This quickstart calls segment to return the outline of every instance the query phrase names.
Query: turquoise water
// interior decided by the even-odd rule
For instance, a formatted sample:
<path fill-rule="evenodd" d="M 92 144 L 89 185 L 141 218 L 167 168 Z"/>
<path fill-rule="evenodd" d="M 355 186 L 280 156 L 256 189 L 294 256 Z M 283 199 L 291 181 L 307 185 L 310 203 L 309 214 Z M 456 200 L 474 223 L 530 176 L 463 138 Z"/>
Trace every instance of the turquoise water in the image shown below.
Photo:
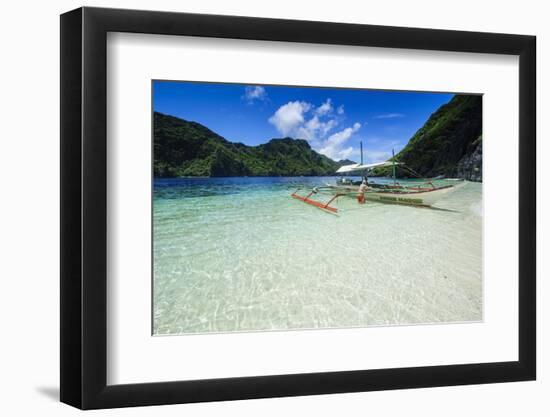
<path fill-rule="evenodd" d="M 482 320 L 482 184 L 470 182 L 439 202 L 435 209 L 413 207 L 370 202 L 361 206 L 351 198 L 340 198 L 333 205 L 339 209 L 339 215 L 333 215 L 289 197 L 294 190 L 335 182 L 335 178 L 207 178 L 156 180 L 154 186 L 153 222 L 154 226 L 154 334 L 165 334 L 326 328 L 337 327 L 477 321 Z"/>

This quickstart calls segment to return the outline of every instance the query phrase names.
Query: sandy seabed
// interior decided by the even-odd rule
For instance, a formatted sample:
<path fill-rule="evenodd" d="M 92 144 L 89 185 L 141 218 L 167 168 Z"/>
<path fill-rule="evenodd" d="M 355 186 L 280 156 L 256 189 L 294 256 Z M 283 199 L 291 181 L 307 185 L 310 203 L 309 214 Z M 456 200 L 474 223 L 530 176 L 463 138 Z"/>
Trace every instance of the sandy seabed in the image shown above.
<path fill-rule="evenodd" d="M 361 207 L 352 198 L 340 198 L 337 202 L 339 216 L 329 214 L 289 197 L 299 183 L 304 186 L 320 185 L 334 178 L 244 178 L 240 179 L 193 179 L 165 181 L 155 185 L 154 214 L 154 335 L 192 333 L 275 330 L 482 321 L 482 183 L 469 183 L 439 202 L 436 209 L 412 207 L 369 202 Z"/>

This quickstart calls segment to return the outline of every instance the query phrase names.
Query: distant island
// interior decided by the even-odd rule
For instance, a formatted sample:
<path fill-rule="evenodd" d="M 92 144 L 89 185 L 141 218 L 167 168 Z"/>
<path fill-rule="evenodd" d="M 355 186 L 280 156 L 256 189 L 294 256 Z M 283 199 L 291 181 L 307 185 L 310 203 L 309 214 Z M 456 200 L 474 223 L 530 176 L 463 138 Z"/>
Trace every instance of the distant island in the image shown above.
<path fill-rule="evenodd" d="M 333 175 L 340 166 L 356 163 L 350 160 L 335 161 L 314 151 L 306 140 L 289 138 L 275 138 L 262 145 L 254 146 L 231 142 L 201 124 L 154 112 L 154 176 L 158 178 L 188 177 L 271 176 L 320 176 Z M 404 163 L 422 176 L 431 177 L 442 175 L 481 181 L 482 145 L 482 96 L 456 95 L 451 101 L 438 109 L 408 142 L 404 149 L 395 156 L 396 160 Z M 390 171 L 386 169 L 378 169 L 373 175 L 389 175 Z"/>

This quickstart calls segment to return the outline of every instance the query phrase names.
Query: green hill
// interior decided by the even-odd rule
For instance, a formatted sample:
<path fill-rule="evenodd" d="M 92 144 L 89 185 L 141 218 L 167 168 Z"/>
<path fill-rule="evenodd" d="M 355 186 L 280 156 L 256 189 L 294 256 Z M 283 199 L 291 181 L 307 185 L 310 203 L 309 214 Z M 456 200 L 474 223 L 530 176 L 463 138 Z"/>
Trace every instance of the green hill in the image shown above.
<path fill-rule="evenodd" d="M 456 95 L 450 102 L 440 107 L 437 111 L 433 113 L 423 127 L 418 130 L 403 149 L 395 157 L 396 161 L 402 162 L 424 177 L 434 177 L 440 175 L 451 177 L 459 177 L 477 180 L 481 180 L 482 121 L 482 97 L 477 95 Z M 374 175 L 388 175 L 391 171 L 387 169 L 378 169 Z"/>
<path fill-rule="evenodd" d="M 349 160 L 335 161 L 314 151 L 306 140 L 287 138 L 273 139 L 263 145 L 253 146 L 230 142 L 201 124 L 154 112 L 154 177 L 165 177 L 203 176 L 208 177 L 243 176 L 313 176 L 332 175 L 340 166 L 355 163 Z M 440 107 L 415 134 L 395 158 L 422 176 L 431 177 L 442 175 L 449 177 L 458 177 L 481 181 L 482 147 L 482 96 L 456 95 L 450 102 Z M 391 175 L 391 169 L 385 168 L 374 170 L 373 175 Z M 411 176 L 410 172 L 399 169 L 398 176 Z"/>
<path fill-rule="evenodd" d="M 248 146 L 241 143 L 232 143 L 200 124 L 155 112 L 154 117 L 154 177 L 165 177 L 205 176 L 210 177 L 243 176 L 310 176 L 333 175 L 336 169 L 343 164 L 354 163 L 350 161 L 336 162 L 329 158 L 314 151 L 305 140 L 286 138 L 270 140 L 268 143 L 257 146 Z"/>

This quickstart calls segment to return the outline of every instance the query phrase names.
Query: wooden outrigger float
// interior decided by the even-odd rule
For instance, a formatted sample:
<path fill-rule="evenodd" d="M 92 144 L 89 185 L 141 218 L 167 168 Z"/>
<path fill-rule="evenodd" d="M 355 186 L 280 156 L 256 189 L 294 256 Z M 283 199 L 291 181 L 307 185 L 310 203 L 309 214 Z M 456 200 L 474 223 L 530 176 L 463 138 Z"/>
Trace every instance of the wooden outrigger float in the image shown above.
<path fill-rule="evenodd" d="M 291 196 L 296 199 L 298 199 L 306 203 L 314 206 L 323 210 L 325 210 L 331 213 L 337 213 L 338 210 L 330 205 L 331 203 L 339 197 L 345 195 L 345 193 L 336 193 L 327 203 L 323 203 L 309 198 L 310 197 L 317 192 L 318 188 L 314 188 L 308 195 L 304 197 L 297 194 L 298 190 L 295 191 Z"/>
<path fill-rule="evenodd" d="M 296 190 L 291 196 L 308 204 L 333 214 L 338 213 L 338 209 L 330 205 L 340 197 L 344 196 L 357 198 L 360 203 L 366 200 L 384 203 L 426 207 L 430 207 L 442 198 L 464 185 L 464 181 L 454 179 L 451 184 L 436 186 L 432 180 L 426 180 L 419 184 L 408 186 L 400 184 L 395 179 L 395 168 L 404 164 L 393 161 L 388 161 L 372 164 L 355 164 L 340 167 L 335 173 L 340 174 L 344 173 L 363 176 L 367 180 L 367 172 L 376 167 L 393 166 L 393 184 L 368 184 L 363 192 L 359 191 L 359 183 L 339 178 L 336 185 L 327 184 L 321 187 L 314 187 L 305 197 L 297 193 L 301 190 Z M 316 194 L 327 194 L 332 197 L 325 203 L 310 198 Z"/>

